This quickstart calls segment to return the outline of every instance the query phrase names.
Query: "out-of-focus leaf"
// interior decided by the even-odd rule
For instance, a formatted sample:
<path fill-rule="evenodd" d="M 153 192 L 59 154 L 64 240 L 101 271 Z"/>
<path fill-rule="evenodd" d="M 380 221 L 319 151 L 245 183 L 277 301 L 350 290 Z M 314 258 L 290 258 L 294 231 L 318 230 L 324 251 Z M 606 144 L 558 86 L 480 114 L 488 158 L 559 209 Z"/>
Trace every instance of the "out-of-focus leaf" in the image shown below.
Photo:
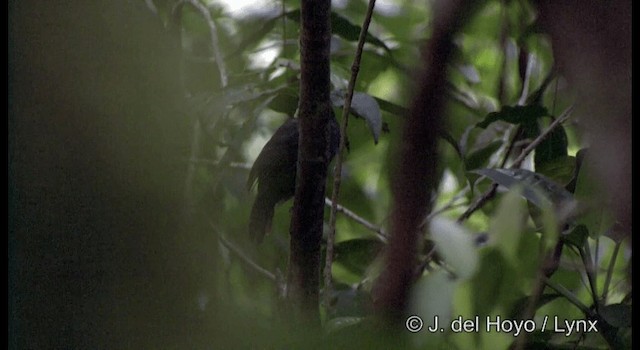
<path fill-rule="evenodd" d="M 545 107 L 538 105 L 529 105 L 527 106 L 504 106 L 501 111 L 489 113 L 483 121 L 477 124 L 478 127 L 485 128 L 495 121 L 500 120 L 513 124 L 528 124 L 535 123 L 538 118 L 549 115 Z"/>
<path fill-rule="evenodd" d="M 460 65 L 457 67 L 458 69 L 469 83 L 474 84 L 480 83 L 481 79 L 479 74 L 477 70 L 473 65 L 468 64 L 466 65 Z"/>
<path fill-rule="evenodd" d="M 430 223 L 430 233 L 432 238 L 436 245 L 437 250 L 448 264 L 455 269 L 456 274 L 463 279 L 470 278 L 475 272 L 477 268 L 479 258 L 473 235 L 465 228 L 459 224 L 441 217 L 434 217 Z"/>
<path fill-rule="evenodd" d="M 452 315 L 452 302 L 457 281 L 450 276 L 443 270 L 439 270 L 420 278 L 411 290 L 410 313 L 421 317 L 424 322 L 425 327 L 432 325 L 434 319 L 437 315 L 439 326 L 440 324 L 445 330 L 450 323 Z"/>
<path fill-rule="evenodd" d="M 527 216 L 527 209 L 524 201 L 521 197 L 521 187 L 516 186 L 503 197 L 496 212 L 491 218 L 490 223 L 489 232 L 494 243 L 507 259 L 513 264 L 517 263 L 518 249 L 520 239 Z"/>
<path fill-rule="evenodd" d="M 575 189 L 575 198 L 592 210 L 586 215 L 582 215 L 577 220 L 577 224 L 584 224 L 588 229 L 590 237 L 596 238 L 609 230 L 615 223 L 614 217 L 610 210 L 610 206 L 605 203 L 601 203 L 608 197 L 601 193 L 602 188 L 595 179 L 588 166 L 582 166 L 580 171 L 577 175 Z M 587 153 L 584 157 L 583 161 L 585 165 L 589 164 L 591 153 Z"/>
<path fill-rule="evenodd" d="M 334 263 L 338 263 L 348 270 L 355 274 L 362 275 L 377 255 L 384 245 L 380 241 L 372 239 L 354 239 L 337 243 L 334 248 Z"/>
<path fill-rule="evenodd" d="M 534 156 L 535 171 L 540 172 L 539 168 L 544 168 L 549 163 L 561 158 L 567 158 L 567 150 L 568 142 L 566 132 L 562 126 L 558 126 L 552 130 L 536 148 Z"/>
<path fill-rule="evenodd" d="M 481 254 L 478 272 L 470 281 L 473 287 L 472 302 L 474 310 L 474 314 L 479 315 L 489 315 L 499 301 L 502 293 L 503 287 L 510 274 L 509 267 L 504 257 L 497 249 L 489 247 L 484 249 Z"/>
<path fill-rule="evenodd" d="M 523 189 L 522 195 L 528 200 L 540 208 L 545 207 L 550 199 L 555 204 L 567 203 L 573 201 L 573 195 L 561 186 L 542 175 L 523 169 L 479 169 L 471 172 L 486 176 L 501 185 L 507 188 L 511 188 L 515 185 L 522 185 Z"/>

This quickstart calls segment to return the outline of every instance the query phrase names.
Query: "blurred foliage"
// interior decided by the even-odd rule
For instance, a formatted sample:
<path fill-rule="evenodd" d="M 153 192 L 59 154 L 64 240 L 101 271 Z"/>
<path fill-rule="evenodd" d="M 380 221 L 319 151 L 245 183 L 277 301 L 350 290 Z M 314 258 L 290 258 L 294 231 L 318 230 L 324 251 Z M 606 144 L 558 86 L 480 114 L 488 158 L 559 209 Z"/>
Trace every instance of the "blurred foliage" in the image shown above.
<path fill-rule="evenodd" d="M 588 166 L 579 167 L 575 151 L 588 147 L 576 130 L 577 114 L 553 130 L 519 166 L 524 170 L 495 170 L 513 166 L 514 159 L 573 103 L 573 93 L 561 76 L 555 74 L 550 42 L 537 26 L 535 9 L 526 1 L 484 1 L 455 40 L 456 56 L 449 66 L 447 124 L 437 161 L 441 184 L 433 202 L 440 220 L 423 239 L 435 242 L 435 252 L 425 248 L 420 255 L 422 274 L 413 291 L 413 307 L 408 313 L 422 316 L 426 326 L 438 315 L 443 332 L 405 333 L 409 346 L 492 349 L 507 348 L 516 340 L 511 331 L 485 330 L 487 317 L 512 321 L 533 319 L 536 331 L 528 335 L 529 348 L 606 348 L 615 344 L 630 344 L 630 245 L 622 240 L 606 204 L 599 202 L 598 187 L 591 179 Z M 218 70 L 211 51 L 208 25 L 197 12 L 185 6 L 182 17 L 183 60 L 180 68 L 190 105 L 190 115 L 203 123 L 206 141 L 202 159 L 191 159 L 198 163 L 197 192 L 202 209 L 211 215 L 212 233 L 232 241 L 243 256 L 221 243 L 219 248 L 222 264 L 218 283 L 221 297 L 244 314 L 249 313 L 266 330 L 279 318 L 278 283 L 248 266 L 248 260 L 279 277 L 287 266 L 290 201 L 277 207 L 272 234 L 257 248 L 248 241 L 247 220 L 253 196 L 244 186 L 249 167 L 264 143 L 287 116 L 294 116 L 298 102 L 299 54 L 298 49 L 299 1 L 284 0 L 266 10 L 233 17 L 216 0 L 206 3 L 218 28 L 219 43 L 229 74 L 229 85 L 222 90 Z M 412 98 L 413 72 L 421 65 L 418 49 L 430 37 L 431 9 L 420 2 L 397 0 L 378 5 L 367 38 L 355 91 L 361 103 L 355 105 L 348 131 L 349 150 L 343 168 L 340 204 L 375 226 L 385 230 L 389 219 L 394 144 L 402 142 L 400 132 L 407 102 Z M 333 271 L 335 303 L 326 306 L 323 323 L 327 331 L 342 344 L 362 327 L 371 313 L 371 287 L 380 269 L 380 253 L 386 241 L 350 217 L 339 214 Z M 339 117 L 366 2 L 362 0 L 347 0 L 334 3 L 332 17 L 331 82 Z M 496 196 L 463 223 L 454 222 L 493 183 L 500 184 Z M 580 330 L 567 337 L 561 330 L 565 320 L 597 320 L 599 333 Z M 470 319 L 479 316 L 479 331 L 455 332 L 450 321 L 460 318 Z M 565 245 L 552 270 L 545 269 L 548 255 L 558 240 Z M 158 15 L 168 23 L 172 0 L 157 1 Z M 541 295 L 529 298 L 547 278 L 551 282 Z M 554 198 L 571 199 L 571 206 Z"/>

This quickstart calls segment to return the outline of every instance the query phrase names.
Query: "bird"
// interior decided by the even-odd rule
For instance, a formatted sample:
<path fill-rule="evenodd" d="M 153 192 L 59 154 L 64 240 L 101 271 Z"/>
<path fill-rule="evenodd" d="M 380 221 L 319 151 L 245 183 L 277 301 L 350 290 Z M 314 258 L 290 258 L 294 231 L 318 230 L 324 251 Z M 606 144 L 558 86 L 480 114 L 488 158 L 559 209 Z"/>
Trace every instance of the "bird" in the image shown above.
<path fill-rule="evenodd" d="M 297 118 L 289 118 L 276 131 L 265 145 L 256 159 L 249 173 L 246 189 L 250 190 L 257 181 L 257 195 L 252 207 L 249 219 L 249 237 L 258 244 L 262 242 L 265 235 L 271 231 L 272 221 L 276 205 L 289 199 L 294 196 L 297 167 L 299 130 L 299 122 Z M 328 121 L 330 130 L 329 163 L 338 151 L 340 140 L 340 129 L 332 110 Z"/>

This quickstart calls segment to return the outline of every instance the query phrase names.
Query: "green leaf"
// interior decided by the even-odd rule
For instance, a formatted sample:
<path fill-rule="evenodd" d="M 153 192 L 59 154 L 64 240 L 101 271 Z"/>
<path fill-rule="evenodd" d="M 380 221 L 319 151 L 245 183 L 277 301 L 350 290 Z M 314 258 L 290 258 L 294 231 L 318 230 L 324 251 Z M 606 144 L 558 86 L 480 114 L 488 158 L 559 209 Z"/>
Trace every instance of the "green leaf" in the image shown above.
<path fill-rule="evenodd" d="M 292 92 L 286 91 L 277 95 L 269 105 L 269 108 L 275 111 L 279 112 L 284 113 L 289 116 L 294 116 L 298 106 L 298 95 Z"/>
<path fill-rule="evenodd" d="M 440 326 L 445 327 L 450 323 L 452 315 L 452 304 L 454 293 L 457 283 L 445 270 L 438 270 L 420 278 L 412 288 L 410 305 L 409 309 L 411 314 L 421 317 L 425 323 L 425 327 L 432 322 L 437 315 Z"/>
<path fill-rule="evenodd" d="M 429 228 L 431 236 L 436 245 L 437 250 L 448 264 L 455 269 L 456 274 L 463 279 L 470 278 L 475 272 L 477 268 L 479 258 L 472 234 L 460 224 L 441 217 L 436 217 L 431 220 Z"/>
<path fill-rule="evenodd" d="M 475 315 L 481 315 L 485 316 L 489 314 L 500 301 L 501 294 L 506 280 L 510 275 L 508 264 L 505 260 L 504 256 L 496 249 L 490 248 L 484 250 L 481 255 L 478 272 L 471 280 L 473 287 L 472 301 Z"/>
<path fill-rule="evenodd" d="M 536 148 L 534 156 L 534 162 L 536 171 L 540 172 L 547 164 L 557 160 L 558 159 L 563 159 L 567 157 L 567 152 L 568 142 L 566 132 L 562 126 L 558 126 L 552 130 Z"/>
<path fill-rule="evenodd" d="M 334 248 L 334 263 L 338 263 L 351 272 L 358 275 L 362 275 L 384 245 L 380 241 L 372 239 L 354 239 L 337 243 Z"/>
<path fill-rule="evenodd" d="M 465 168 L 468 170 L 473 170 L 478 168 L 486 164 L 494 153 L 502 146 L 503 142 L 500 140 L 495 140 L 480 148 L 472 152 L 465 157 Z"/>
<path fill-rule="evenodd" d="M 511 188 L 516 185 L 521 185 L 523 188 L 522 195 L 532 203 L 541 209 L 548 205 L 549 200 L 556 205 L 573 201 L 573 195 L 561 186 L 553 181 L 539 174 L 523 169 L 479 169 L 471 172 L 486 176 L 501 185 L 507 188 Z"/>
<path fill-rule="evenodd" d="M 501 111 L 489 113 L 482 122 L 481 122 L 476 125 L 481 128 L 485 128 L 495 121 L 501 120 L 513 124 L 521 124 L 525 125 L 535 123 L 537 119 L 548 115 L 548 111 L 545 107 L 538 105 L 530 105 L 526 106 L 504 106 Z"/>
<path fill-rule="evenodd" d="M 382 118 L 381 111 L 376 99 L 365 93 L 359 92 L 354 92 L 351 105 L 352 114 L 365 120 L 372 134 L 375 143 L 377 144 L 382 130 Z M 332 104 L 336 107 L 344 107 L 344 92 L 340 90 L 336 90 L 331 95 Z"/>
<path fill-rule="evenodd" d="M 568 185 L 575 176 L 576 158 L 571 156 L 563 156 L 535 165 L 536 172 L 545 176 L 561 185 Z"/>
<path fill-rule="evenodd" d="M 516 186 L 503 197 L 496 212 L 492 217 L 490 223 L 489 232 L 494 243 L 507 259 L 513 264 L 517 264 L 519 243 L 527 216 L 527 207 L 521 197 L 521 188 Z"/>

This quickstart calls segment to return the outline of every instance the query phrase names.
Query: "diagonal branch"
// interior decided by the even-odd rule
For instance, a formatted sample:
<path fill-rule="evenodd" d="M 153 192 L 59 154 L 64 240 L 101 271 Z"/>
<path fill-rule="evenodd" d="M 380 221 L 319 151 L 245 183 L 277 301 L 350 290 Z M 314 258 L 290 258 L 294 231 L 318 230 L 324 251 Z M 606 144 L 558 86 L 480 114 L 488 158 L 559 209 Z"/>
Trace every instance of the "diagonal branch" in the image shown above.
<path fill-rule="evenodd" d="M 560 117 L 556 118 L 543 133 L 542 133 L 528 145 L 514 161 L 512 166 L 509 168 L 514 168 L 521 163 L 553 130 L 569 118 L 574 107 L 572 105 L 565 110 Z M 497 183 L 493 183 L 489 190 L 488 190 L 473 203 L 458 219 L 458 224 L 469 218 L 472 214 L 486 204 L 486 202 L 493 198 L 497 189 L 498 185 Z"/>

